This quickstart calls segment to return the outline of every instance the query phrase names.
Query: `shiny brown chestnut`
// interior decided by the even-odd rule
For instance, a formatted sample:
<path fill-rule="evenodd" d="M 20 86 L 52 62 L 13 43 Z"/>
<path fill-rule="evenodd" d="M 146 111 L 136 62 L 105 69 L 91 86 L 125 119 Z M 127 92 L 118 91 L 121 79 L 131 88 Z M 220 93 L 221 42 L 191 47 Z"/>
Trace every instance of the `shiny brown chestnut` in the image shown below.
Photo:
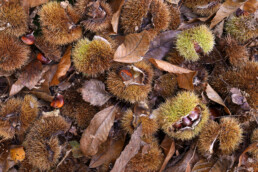
<path fill-rule="evenodd" d="M 192 124 L 192 122 L 188 117 L 184 117 L 183 119 L 182 117 L 182 123 L 184 127 L 189 126 L 193 125 Z"/>
<path fill-rule="evenodd" d="M 133 79 L 133 74 L 127 69 L 123 69 L 119 71 L 119 75 L 123 81 L 127 81 Z"/>
<path fill-rule="evenodd" d="M 50 105 L 52 107 L 57 108 L 61 108 L 64 104 L 64 98 L 61 94 L 57 94 L 57 95 L 53 100 Z"/>
<path fill-rule="evenodd" d="M 25 44 L 29 45 L 33 45 L 35 41 L 35 37 L 34 37 L 33 33 L 29 34 L 28 34 L 21 37 L 21 39 Z"/>
<path fill-rule="evenodd" d="M 48 64 L 52 61 L 51 60 L 45 57 L 42 53 L 38 53 L 37 55 L 37 59 L 43 64 Z"/>

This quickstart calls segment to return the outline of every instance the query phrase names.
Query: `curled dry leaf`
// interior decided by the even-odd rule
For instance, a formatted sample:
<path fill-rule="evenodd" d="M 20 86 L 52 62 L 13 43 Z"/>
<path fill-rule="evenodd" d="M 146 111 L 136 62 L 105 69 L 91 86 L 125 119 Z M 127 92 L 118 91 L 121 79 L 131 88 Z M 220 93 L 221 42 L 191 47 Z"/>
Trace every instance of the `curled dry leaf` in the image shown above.
<path fill-rule="evenodd" d="M 175 142 L 173 139 L 170 146 L 170 148 L 167 155 L 166 156 L 166 157 L 159 171 L 160 172 L 162 172 L 165 168 L 167 164 L 175 152 Z"/>
<path fill-rule="evenodd" d="M 213 101 L 223 106 L 226 112 L 231 115 L 231 113 L 229 109 L 227 107 L 222 99 L 216 91 L 208 84 L 207 83 L 206 91 L 205 89 L 208 98 Z"/>
<path fill-rule="evenodd" d="M 174 44 L 175 39 L 178 33 L 180 33 L 180 31 L 175 31 L 169 30 L 171 31 L 167 31 L 160 34 L 152 41 L 151 40 L 150 46 L 148 51 L 145 55 L 144 57 L 146 58 L 150 58 L 161 59 L 166 55 Z"/>
<path fill-rule="evenodd" d="M 72 46 L 70 45 L 65 52 L 65 53 L 60 61 L 58 65 L 58 68 L 50 84 L 50 86 L 57 85 L 60 83 L 59 79 L 64 76 L 65 76 L 71 65 L 71 52 Z"/>
<path fill-rule="evenodd" d="M 30 8 L 38 6 L 48 2 L 50 0 L 21 0 L 22 5 L 26 7 L 30 7 Z"/>
<path fill-rule="evenodd" d="M 144 32 L 131 34 L 125 36 L 125 40 L 117 49 L 114 55 L 114 61 L 125 63 L 134 63 L 142 60 L 144 55 L 148 51 L 149 47 L 150 40 L 148 35 L 146 31 L 142 31 Z"/>
<path fill-rule="evenodd" d="M 137 154 L 140 149 L 141 145 L 142 127 L 142 125 L 141 125 L 137 127 L 137 128 L 132 135 L 130 141 L 123 151 L 120 156 L 116 161 L 112 170 L 110 171 L 113 172 L 122 172 L 125 168 L 127 164 L 131 159 L 132 158 Z"/>
<path fill-rule="evenodd" d="M 258 148 L 258 142 L 255 142 L 253 143 L 246 148 L 240 156 L 239 159 L 238 167 L 240 167 L 242 164 L 242 160 L 245 154 L 250 151 L 254 150 Z"/>
<path fill-rule="evenodd" d="M 258 1 L 256 0 L 247 0 L 249 1 L 245 2 L 243 9 L 245 11 L 249 12 L 250 13 L 254 13 L 258 8 Z"/>
<path fill-rule="evenodd" d="M 87 156 L 91 156 L 95 155 L 98 151 L 99 146 L 107 140 L 109 133 L 110 130 L 113 125 L 115 117 L 116 106 L 111 106 L 102 110 L 96 114 L 95 115 L 91 121 L 89 126 L 85 129 L 82 135 L 80 142 L 80 148 L 84 155 Z"/>
<path fill-rule="evenodd" d="M 15 161 L 15 163 L 23 161 L 25 158 L 25 152 L 23 147 L 21 146 L 22 147 L 11 148 L 10 151 L 10 156 L 13 161 Z"/>
<path fill-rule="evenodd" d="M 28 87 L 26 88 L 32 89 L 35 87 L 38 82 L 42 77 L 45 72 L 49 70 L 49 66 L 42 66 L 41 62 L 34 60 L 25 67 L 18 79 L 12 86 L 10 91 L 9 95 L 12 96 L 18 93 L 23 87 Z"/>
<path fill-rule="evenodd" d="M 95 168 L 103 164 L 109 164 L 115 162 L 115 161 L 119 156 L 124 146 L 125 139 L 126 134 L 121 130 L 117 132 L 116 131 L 115 136 L 111 135 L 109 135 L 108 141 L 104 143 L 104 148 L 95 155 L 91 160 L 89 167 L 91 168 Z"/>
<path fill-rule="evenodd" d="M 113 29 L 113 32 L 117 33 L 118 29 L 118 27 L 119 19 L 122 7 L 124 3 L 124 0 L 115 0 L 111 2 L 111 6 L 112 10 L 114 13 L 111 20 L 111 24 Z"/>
<path fill-rule="evenodd" d="M 246 0 L 226 0 L 221 6 L 217 12 L 215 16 L 211 21 L 210 29 L 211 27 L 211 29 L 215 26 L 225 18 L 227 17 L 234 12 L 240 7 L 243 5 Z"/>
<path fill-rule="evenodd" d="M 187 90 L 192 90 L 194 89 L 193 80 L 197 73 L 196 71 L 192 71 L 194 72 L 179 74 L 177 74 L 177 78 L 178 86 L 181 88 L 183 88 Z"/>
<path fill-rule="evenodd" d="M 104 83 L 100 81 L 95 79 L 91 79 L 91 80 L 86 81 L 81 89 L 82 96 L 84 101 L 88 102 L 92 105 L 97 106 L 101 106 L 105 104 L 111 97 L 111 96 L 105 89 L 105 85 Z"/>
<path fill-rule="evenodd" d="M 222 157 L 218 159 L 213 159 L 208 161 L 207 159 L 202 159 L 197 162 L 194 166 L 192 170 L 192 172 L 206 171 L 209 172 L 217 172 L 228 171 L 229 167 L 230 168 L 232 161 L 232 157 Z"/>

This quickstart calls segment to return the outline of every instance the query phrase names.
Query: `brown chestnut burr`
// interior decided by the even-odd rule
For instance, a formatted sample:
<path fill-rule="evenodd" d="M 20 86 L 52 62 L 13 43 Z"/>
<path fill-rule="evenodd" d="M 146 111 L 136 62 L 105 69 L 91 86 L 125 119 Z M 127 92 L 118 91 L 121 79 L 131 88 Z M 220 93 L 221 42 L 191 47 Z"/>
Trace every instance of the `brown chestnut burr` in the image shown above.
<path fill-rule="evenodd" d="M 25 44 L 29 45 L 33 45 L 35 41 L 35 37 L 34 37 L 33 33 L 29 34 L 28 34 L 21 37 L 21 39 Z"/>
<path fill-rule="evenodd" d="M 187 117 L 183 117 L 185 118 L 182 118 L 182 122 L 183 126 L 187 127 L 185 126 L 191 126 L 192 125 L 192 121 Z"/>

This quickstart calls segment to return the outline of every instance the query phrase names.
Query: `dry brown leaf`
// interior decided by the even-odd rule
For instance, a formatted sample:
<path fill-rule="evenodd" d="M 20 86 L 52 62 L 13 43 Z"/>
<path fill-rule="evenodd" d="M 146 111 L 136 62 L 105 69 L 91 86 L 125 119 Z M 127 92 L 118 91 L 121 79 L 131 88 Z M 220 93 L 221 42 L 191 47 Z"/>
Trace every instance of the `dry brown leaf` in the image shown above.
<path fill-rule="evenodd" d="M 258 1 L 256 0 L 248 0 L 244 5 L 243 10 L 246 11 L 250 13 L 254 13 L 258 8 Z"/>
<path fill-rule="evenodd" d="M 223 106 L 226 112 L 231 115 L 231 113 L 229 109 L 227 107 L 222 99 L 216 91 L 208 84 L 207 83 L 206 91 L 205 89 L 208 98 L 213 101 Z"/>
<path fill-rule="evenodd" d="M 258 142 L 255 142 L 253 143 L 246 148 L 240 156 L 239 159 L 238 167 L 240 167 L 242 164 L 242 160 L 245 154 L 250 151 L 253 150 L 258 149 Z"/>
<path fill-rule="evenodd" d="M 211 30 L 215 26 L 225 18 L 227 17 L 234 12 L 240 7 L 243 5 L 246 0 L 226 0 L 220 7 L 215 16 L 211 21 L 210 29 L 211 27 Z"/>
<path fill-rule="evenodd" d="M 54 98 L 54 96 L 52 96 L 49 94 L 45 92 L 37 91 L 36 91 L 32 90 L 34 91 L 30 91 L 27 93 L 35 95 L 37 98 L 44 100 L 48 102 L 52 102 Z"/>
<path fill-rule="evenodd" d="M 170 148 L 167 155 L 166 156 L 166 157 L 159 171 L 160 172 L 162 172 L 165 168 L 167 164 L 175 152 L 175 144 L 174 139 L 171 144 Z"/>
<path fill-rule="evenodd" d="M 142 126 L 141 124 L 134 132 L 131 136 L 131 140 L 130 141 L 123 151 L 120 156 L 116 161 L 112 170 L 110 171 L 113 172 L 120 172 L 124 171 L 125 168 L 127 164 L 131 159 L 132 158 L 137 154 L 140 149 L 141 146 Z"/>
<path fill-rule="evenodd" d="M 27 7 L 31 7 L 30 8 L 38 6 L 48 2 L 50 0 L 22 0 L 22 5 Z"/>
<path fill-rule="evenodd" d="M 218 159 L 213 159 L 208 161 L 207 159 L 202 159 L 197 162 L 194 166 L 192 170 L 192 172 L 200 172 L 198 171 L 207 172 L 220 172 L 225 171 L 225 172 L 230 168 L 232 160 L 231 157 L 222 157 Z"/>
<path fill-rule="evenodd" d="M 23 161 L 25 158 L 25 152 L 23 147 L 21 146 L 22 147 L 11 148 L 10 151 L 10 156 L 13 161 L 15 161 L 15 163 Z"/>
<path fill-rule="evenodd" d="M 125 63 L 134 63 L 142 60 L 144 55 L 148 51 L 149 47 L 150 40 L 148 35 L 146 31 L 142 31 L 144 32 L 138 33 L 130 34 L 125 37 L 125 41 L 118 47 L 114 55 L 114 61 Z"/>
<path fill-rule="evenodd" d="M 160 34 L 152 41 L 151 40 L 150 46 L 148 51 L 145 55 L 144 58 L 149 58 L 162 59 L 169 51 L 173 45 L 174 43 L 174 41 L 178 33 L 180 33 L 180 31 L 175 31 L 169 30 L 171 31 L 167 31 Z"/>
<path fill-rule="evenodd" d="M 177 66 L 165 61 L 152 58 L 150 58 L 149 61 L 156 67 L 161 70 L 166 71 L 171 73 L 180 74 L 184 74 L 196 72 L 188 69 L 187 69 Z"/>
<path fill-rule="evenodd" d="M 167 155 L 170 149 L 171 145 L 174 140 L 166 135 L 164 139 L 162 141 L 161 145 L 160 145 L 163 150 L 165 154 L 166 155 Z"/>
<path fill-rule="evenodd" d="M 82 89 L 81 87 L 81 92 L 83 100 L 90 103 L 91 105 L 96 106 L 101 106 L 105 104 L 111 97 L 111 96 L 105 89 L 105 84 L 101 81 L 94 79 L 92 79 L 84 82 Z"/>
<path fill-rule="evenodd" d="M 111 6 L 112 10 L 114 13 L 111 20 L 111 24 L 113 29 L 113 32 L 117 33 L 118 29 L 118 27 L 119 19 L 122 7 L 124 3 L 124 0 L 115 0 L 111 2 Z"/>
<path fill-rule="evenodd" d="M 57 85 L 60 83 L 59 79 L 63 76 L 65 76 L 71 65 L 71 52 L 72 46 L 70 45 L 65 52 L 65 53 L 60 61 L 58 65 L 58 68 L 50 84 L 50 86 Z"/>
<path fill-rule="evenodd" d="M 180 0 L 165 0 L 168 2 L 172 4 L 174 4 L 178 5 L 178 4 Z"/>
<path fill-rule="evenodd" d="M 111 106 L 102 110 L 96 114 L 95 115 L 91 121 L 89 126 L 85 129 L 82 135 L 80 142 L 80 148 L 84 155 L 87 156 L 92 156 L 96 154 L 100 145 L 107 140 L 109 133 L 110 130 L 113 125 L 115 117 L 115 114 L 116 106 Z"/>
<path fill-rule="evenodd" d="M 9 95 L 12 96 L 16 94 L 24 87 L 26 87 L 30 89 L 33 89 L 41 78 L 44 73 L 49 70 L 50 67 L 49 66 L 45 66 L 43 67 L 41 63 L 37 60 L 35 60 L 28 64 L 24 69 L 16 82 L 12 85 Z"/>
<path fill-rule="evenodd" d="M 187 90 L 192 90 L 194 89 L 193 80 L 197 73 L 196 71 L 192 71 L 194 72 L 179 74 L 177 74 L 177 78 L 178 86 L 181 88 L 183 88 Z"/>
<path fill-rule="evenodd" d="M 91 168 L 95 168 L 105 163 L 106 164 L 113 163 L 119 156 L 123 148 L 126 136 L 126 134 L 121 130 L 119 130 L 116 134 L 115 136 L 109 136 L 108 140 L 107 141 L 103 147 L 104 147 L 103 150 L 99 151 L 91 160 L 89 167 Z"/>

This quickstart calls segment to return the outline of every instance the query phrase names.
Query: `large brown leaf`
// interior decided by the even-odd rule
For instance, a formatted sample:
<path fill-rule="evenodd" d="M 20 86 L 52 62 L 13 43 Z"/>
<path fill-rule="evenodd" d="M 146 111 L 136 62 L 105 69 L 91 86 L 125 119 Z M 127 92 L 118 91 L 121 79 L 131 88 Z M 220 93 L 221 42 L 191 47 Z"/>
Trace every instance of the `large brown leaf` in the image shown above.
<path fill-rule="evenodd" d="M 65 53 L 60 61 L 58 65 L 58 68 L 50 84 L 50 86 L 57 85 L 61 82 L 59 80 L 62 76 L 66 76 L 65 75 L 69 69 L 71 65 L 71 52 L 72 46 L 70 45 L 67 49 Z"/>
<path fill-rule="evenodd" d="M 234 12 L 241 6 L 243 5 L 246 0 L 226 0 L 221 6 L 219 10 L 217 12 L 215 16 L 212 20 L 211 23 L 210 28 L 212 28 L 220 22 L 225 18 L 227 17 Z"/>
<path fill-rule="evenodd" d="M 148 51 L 145 55 L 144 57 L 146 58 L 150 58 L 161 59 L 166 55 L 174 44 L 175 39 L 178 33 L 180 33 L 180 31 L 175 31 L 169 30 L 171 31 L 167 31 L 160 34 L 152 41 L 151 40 L 150 46 Z"/>
<path fill-rule="evenodd" d="M 206 91 L 205 89 L 208 98 L 213 101 L 223 106 L 225 110 L 228 114 L 231 114 L 230 110 L 229 110 L 222 99 L 216 91 L 208 84 L 207 83 Z"/>
<path fill-rule="evenodd" d="M 111 96 L 105 89 L 105 85 L 104 83 L 100 81 L 95 79 L 91 79 L 91 80 L 86 81 L 81 89 L 82 96 L 84 101 L 88 102 L 92 105 L 97 106 L 101 106 L 105 104 L 111 97 Z"/>
<path fill-rule="evenodd" d="M 125 63 L 132 63 L 137 62 L 143 59 L 143 57 L 148 50 L 150 41 L 149 37 L 146 31 L 142 31 L 144 32 L 138 33 L 130 34 L 125 37 L 125 41 L 118 47 L 114 55 L 114 61 Z"/>
<path fill-rule="evenodd" d="M 116 106 L 111 106 L 109 107 L 104 109 L 96 114 L 95 115 L 91 121 L 89 126 L 85 129 L 82 135 L 80 142 L 80 148 L 84 155 L 87 156 L 92 156 L 96 154 L 100 145 L 101 144 L 107 140 L 109 133 L 110 130 L 113 125 L 115 117 L 115 114 Z"/>
<path fill-rule="evenodd" d="M 176 141 L 172 140 L 169 151 L 168 150 L 168 154 L 167 154 L 165 159 L 163 163 L 161 168 L 160 168 L 159 172 L 162 172 L 165 168 L 167 164 L 175 152 L 175 142 Z"/>
<path fill-rule="evenodd" d="M 48 2 L 50 0 L 21 0 L 22 5 L 26 7 L 30 7 L 30 8 L 38 6 Z"/>
<path fill-rule="evenodd" d="M 125 0 L 115 0 L 111 2 L 111 5 L 110 3 L 113 13 L 113 15 L 111 20 L 111 24 L 114 32 L 117 33 L 119 20 L 120 15 L 121 11 L 123 5 Z"/>
<path fill-rule="evenodd" d="M 134 132 L 131 137 L 131 139 L 130 141 L 123 151 L 120 156 L 116 161 L 112 170 L 110 171 L 113 172 L 120 172 L 124 171 L 125 168 L 127 164 L 131 159 L 132 158 L 137 154 L 140 149 L 141 145 L 142 127 L 142 125 L 140 125 Z"/>
<path fill-rule="evenodd" d="M 194 89 L 193 80 L 197 73 L 198 72 L 194 71 L 193 72 L 181 74 L 177 74 L 177 78 L 178 86 L 181 88 L 183 88 L 187 90 L 192 90 Z"/>

